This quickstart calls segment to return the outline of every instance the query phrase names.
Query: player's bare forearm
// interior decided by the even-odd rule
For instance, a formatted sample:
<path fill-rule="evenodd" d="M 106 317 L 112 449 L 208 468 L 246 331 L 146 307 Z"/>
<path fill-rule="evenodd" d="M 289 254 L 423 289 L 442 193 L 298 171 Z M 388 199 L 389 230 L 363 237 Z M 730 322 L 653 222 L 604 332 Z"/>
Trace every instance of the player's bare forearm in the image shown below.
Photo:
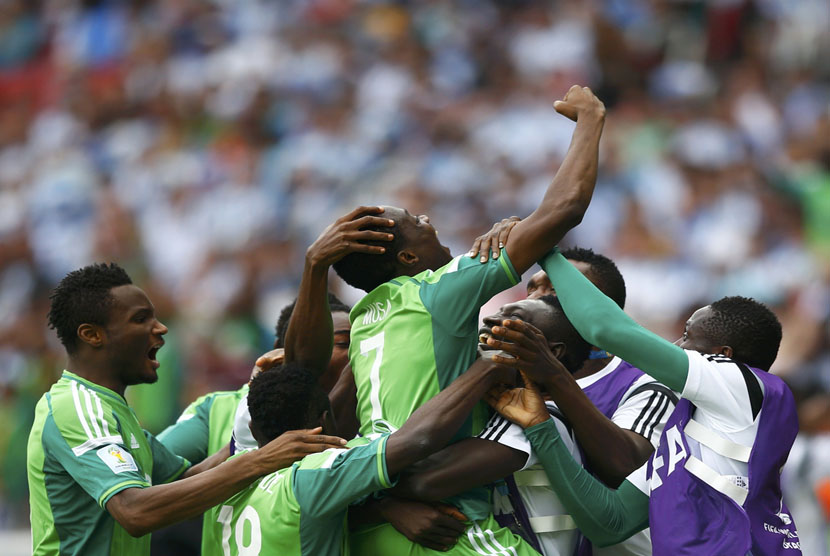
<path fill-rule="evenodd" d="M 287 327 L 285 341 L 285 362 L 299 361 L 319 376 L 326 368 L 330 360 L 333 346 L 333 326 L 328 299 L 328 265 L 315 261 L 307 255 L 296 303 Z"/>
<path fill-rule="evenodd" d="M 486 360 L 476 360 L 470 369 L 413 413 L 400 429 L 388 438 L 386 451 L 387 467 L 390 474 L 396 474 L 408 466 L 445 446 L 450 440 L 470 413 L 475 405 L 494 384 L 504 380 L 513 370 Z"/>
<path fill-rule="evenodd" d="M 583 450 L 592 470 L 607 486 L 618 487 L 628 475 L 642 465 L 653 451 L 653 447 L 649 441 L 635 432 L 619 427 L 598 410 L 578 385 L 571 375 L 558 374 L 551 377 L 543 386 L 555 403 L 572 425 L 575 437 Z"/>
<path fill-rule="evenodd" d="M 342 448 L 346 441 L 341 438 L 318 434 L 321 428 L 311 430 L 288 431 L 257 450 L 242 454 L 197 475 L 167 484 L 153 486 L 146 488 L 129 488 L 115 494 L 106 504 L 107 511 L 133 536 L 138 537 L 164 526 L 196 516 L 240 491 L 259 477 L 290 465 L 309 454 L 319 452 L 329 448 Z"/>
<path fill-rule="evenodd" d="M 213 454 L 203 460 L 200 463 L 190 467 L 183 476 L 184 479 L 212 469 L 224 462 L 230 455 L 230 444 L 228 444 Z"/>
<path fill-rule="evenodd" d="M 605 119 L 605 106 L 586 88 L 573 86 L 563 100 L 555 104 L 556 110 L 577 122 L 569 149 L 557 173 L 537 209 L 513 228 L 506 242 L 506 249 L 516 271 L 520 274 L 528 269 L 551 249 L 556 246 L 568 231 L 580 223 L 592 197 L 598 169 L 599 143 Z"/>
<path fill-rule="evenodd" d="M 244 454 L 203 473 L 168 484 L 154 486 L 147 488 L 129 488 L 118 493 L 107 502 L 106 510 L 133 536 L 138 537 L 170 524 L 196 516 L 233 495 L 250 484 L 263 473 L 250 454 Z"/>
<path fill-rule="evenodd" d="M 467 491 L 472 488 L 488 484 L 505 477 L 521 469 L 527 459 L 527 454 L 494 441 L 477 438 L 469 438 L 455 443 L 439 451 L 417 466 L 417 470 L 411 473 L 407 470 L 392 491 L 399 496 L 428 502 L 441 500 Z"/>

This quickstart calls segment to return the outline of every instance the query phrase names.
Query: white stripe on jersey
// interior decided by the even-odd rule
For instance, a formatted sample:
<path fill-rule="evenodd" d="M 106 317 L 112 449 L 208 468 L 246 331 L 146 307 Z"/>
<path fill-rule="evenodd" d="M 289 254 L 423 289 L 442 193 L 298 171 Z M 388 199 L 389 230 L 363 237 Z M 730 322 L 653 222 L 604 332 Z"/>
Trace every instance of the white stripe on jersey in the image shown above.
<path fill-rule="evenodd" d="M 467 530 L 467 534 L 471 544 L 476 551 L 483 556 L 517 556 L 516 550 L 512 547 L 506 548 L 500 545 L 496 540 L 491 530 L 486 530 L 487 533 L 497 547 L 497 549 L 492 547 L 487 541 L 485 534 L 477 522 L 474 522 Z"/>
<path fill-rule="evenodd" d="M 97 394 L 72 380 L 71 385 L 74 405 L 80 422 L 87 437 L 86 441 L 72 449 L 75 456 L 80 456 L 90 450 L 105 444 L 124 443 L 121 434 L 111 435 L 104 414 L 101 401 Z M 93 405 L 92 399 L 94 397 L 98 412 L 96 417 Z M 84 403 L 80 400 L 83 393 Z"/>

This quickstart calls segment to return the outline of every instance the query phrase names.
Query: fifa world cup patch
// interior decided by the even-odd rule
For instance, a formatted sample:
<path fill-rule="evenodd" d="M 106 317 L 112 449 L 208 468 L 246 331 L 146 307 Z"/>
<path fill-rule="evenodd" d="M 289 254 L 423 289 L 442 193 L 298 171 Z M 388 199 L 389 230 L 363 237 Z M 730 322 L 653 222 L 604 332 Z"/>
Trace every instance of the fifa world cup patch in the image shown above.
<path fill-rule="evenodd" d="M 116 444 L 111 444 L 101 448 L 97 451 L 97 455 L 101 458 L 114 473 L 119 473 L 139 470 L 131 454 Z"/>

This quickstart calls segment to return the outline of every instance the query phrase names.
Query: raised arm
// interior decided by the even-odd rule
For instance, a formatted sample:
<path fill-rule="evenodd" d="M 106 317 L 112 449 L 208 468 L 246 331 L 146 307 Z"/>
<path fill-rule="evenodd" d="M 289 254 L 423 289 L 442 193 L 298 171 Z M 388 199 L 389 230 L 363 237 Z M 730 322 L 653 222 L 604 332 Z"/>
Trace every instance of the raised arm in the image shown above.
<path fill-rule="evenodd" d="M 574 520 L 582 533 L 598 546 L 606 546 L 620 542 L 648 526 L 648 496 L 639 490 L 630 481 L 623 481 L 619 490 L 610 489 L 588 473 L 571 455 L 563 442 L 555 425 L 549 418 L 540 394 L 528 377 L 523 373 L 525 388 L 505 389 L 488 393 L 488 402 L 505 417 L 525 428 L 525 433 L 542 465 L 555 492 Z"/>
<path fill-rule="evenodd" d="M 618 356 L 677 392 L 683 391 L 688 373 L 688 359 L 683 349 L 660 337 L 636 323 L 614 302 L 600 291 L 558 252 L 545 257 L 540 263 L 549 277 L 567 317 L 583 338 L 592 344 Z"/>
<path fill-rule="evenodd" d="M 576 125 L 567 154 L 537 209 L 513 227 L 505 244 L 505 248 L 516 271 L 520 274 L 527 270 L 559 242 L 568 231 L 580 223 L 590 202 L 597 176 L 599 142 L 605 118 L 604 104 L 586 87 L 573 86 L 561 101 L 556 101 L 553 106 L 558 112 L 575 121 Z"/>
<path fill-rule="evenodd" d="M 294 310 L 290 319 L 285 338 L 285 362 L 298 361 L 319 374 L 325 370 L 331 358 L 333 339 L 333 328 L 328 299 L 328 271 L 331 265 L 350 253 L 357 252 L 373 254 L 383 254 L 383 247 L 364 244 L 363 241 L 391 241 L 391 234 L 359 229 L 366 226 L 393 226 L 395 221 L 375 215 L 383 214 L 383 208 L 361 206 L 342 217 L 326 228 L 313 244 L 307 249 L 304 269 Z"/>

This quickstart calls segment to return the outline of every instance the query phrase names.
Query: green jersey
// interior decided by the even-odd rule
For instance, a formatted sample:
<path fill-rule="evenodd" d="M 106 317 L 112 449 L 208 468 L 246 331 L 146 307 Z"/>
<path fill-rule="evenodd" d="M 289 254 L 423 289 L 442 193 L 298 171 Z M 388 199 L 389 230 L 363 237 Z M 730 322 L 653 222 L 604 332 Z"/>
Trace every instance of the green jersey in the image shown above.
<path fill-rule="evenodd" d="M 110 515 L 104 508 L 112 496 L 127 488 L 142 488 L 171 481 L 180 476 L 189 466 L 188 461 L 171 453 L 149 433 L 141 428 L 134 413 L 121 395 L 64 370 L 63 375 L 38 402 L 27 449 L 27 469 L 30 494 L 31 520 L 34 555 L 110 555 L 129 556 L 150 555 L 150 535 L 133 538 Z"/>
<path fill-rule="evenodd" d="M 532 546 L 506 528 L 501 527 L 491 515 L 486 519 L 473 522 L 458 539 L 457 543 L 443 554 L 455 556 L 537 556 L 540 555 Z M 387 523 L 351 533 L 349 537 L 350 548 L 353 554 L 360 555 L 430 556 L 438 553 L 411 541 Z"/>
<path fill-rule="evenodd" d="M 520 278 L 503 249 L 501 256 L 484 264 L 465 256 L 458 257 L 436 271 L 429 270 L 412 277 L 399 277 L 375 288 L 358 303 L 350 313 L 351 329 L 350 361 L 356 382 L 358 403 L 357 409 L 361 434 L 365 436 L 397 430 L 415 410 L 464 373 L 476 358 L 479 308 L 495 294 L 516 284 Z M 466 437 L 474 434 L 471 423 L 464 432 Z"/>
<path fill-rule="evenodd" d="M 240 390 L 212 392 L 198 398 L 185 409 L 175 423 L 160 433 L 158 438 L 170 451 L 187 459 L 194 464 L 213 454 L 230 442 L 233 429 L 235 413 L 240 400 L 247 394 L 249 388 L 246 383 Z"/>
<path fill-rule="evenodd" d="M 392 486 L 386 467 L 386 434 L 370 442 L 360 437 L 350 442 L 347 449 L 333 449 L 307 456 L 293 466 L 262 477 L 246 489 L 230 498 L 224 503 L 209 510 L 210 525 L 206 527 L 202 556 L 255 556 L 261 554 L 272 554 L 282 556 L 321 556 L 349 554 L 347 539 L 347 511 L 349 503 L 377 490 Z"/>
<path fill-rule="evenodd" d="M 361 434 L 370 438 L 374 435 L 399 429 L 415 410 L 445 388 L 469 368 L 477 355 L 478 318 L 480 307 L 495 294 L 516 284 L 520 278 L 503 249 L 500 258 L 483 263 L 465 256 L 458 257 L 436 271 L 426 271 L 413 277 L 399 277 L 377 287 L 360 301 L 350 313 L 351 331 L 350 360 L 357 388 L 357 409 Z M 475 489 L 446 501 L 456 505 L 471 519 L 483 519 L 490 514 L 489 492 L 485 489 Z M 488 407 L 481 402 L 456 435 L 456 439 L 472 436 L 482 429 L 488 418 Z"/>

